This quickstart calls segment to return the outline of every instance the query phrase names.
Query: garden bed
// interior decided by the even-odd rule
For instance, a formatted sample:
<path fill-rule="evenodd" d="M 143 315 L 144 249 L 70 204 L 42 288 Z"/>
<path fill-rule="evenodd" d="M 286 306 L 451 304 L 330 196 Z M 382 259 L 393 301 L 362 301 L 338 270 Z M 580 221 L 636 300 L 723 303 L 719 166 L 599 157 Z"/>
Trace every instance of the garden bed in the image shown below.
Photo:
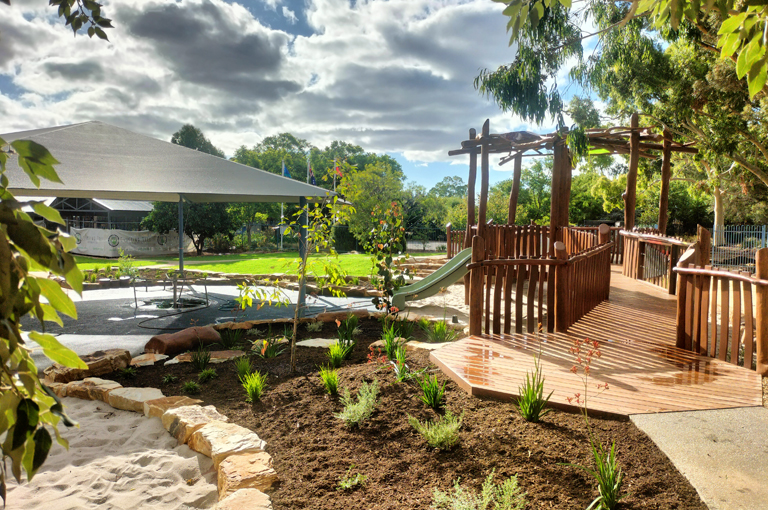
<path fill-rule="evenodd" d="M 219 377 L 202 385 L 196 397 L 214 406 L 234 422 L 254 430 L 266 442 L 281 482 L 270 491 L 275 510 L 314 509 L 429 509 L 434 488 L 448 490 L 458 477 L 463 485 L 477 490 L 487 475 L 495 469 L 497 482 L 516 474 L 529 503 L 527 508 L 585 509 L 596 496 L 593 481 L 584 472 L 565 463 L 592 464 L 583 416 L 553 410 L 539 425 L 522 420 L 510 402 L 470 397 L 428 362 L 427 351 L 408 352 L 408 362 L 412 369 L 428 368 L 446 383 L 446 407 L 457 414 L 465 412 L 460 444 L 446 453 L 430 448 L 422 437 L 407 423 L 408 414 L 423 420 L 438 417 L 419 400 L 420 390 L 414 383 L 396 383 L 392 371 L 382 364 L 367 363 L 368 345 L 379 338 L 381 326 L 374 318 L 360 321 L 362 333 L 350 360 L 339 369 L 340 387 L 357 391 L 363 381 L 378 379 L 382 391 L 372 418 L 357 429 L 348 429 L 333 414 L 343 409 L 338 399 L 325 394 L 316 368 L 326 362 L 325 349 L 298 347 L 297 375 L 290 375 L 289 352 L 268 360 L 253 357 L 254 368 L 269 373 L 269 385 L 260 403 L 247 404 L 232 361 L 213 366 Z M 706 509 L 693 488 L 656 446 L 629 421 L 590 419 L 602 441 L 616 441 L 619 462 L 626 475 L 624 488 L 629 495 L 618 508 L 626 509 Z M 181 395 L 183 382 L 197 379 L 197 370 L 188 362 L 165 367 L 160 364 L 139 368 L 135 377 L 129 380 L 115 373 L 111 377 L 126 386 L 148 386 L 161 388 L 166 395 Z M 351 490 L 337 490 L 338 482 L 351 468 L 350 474 L 360 473 L 368 477 L 365 485 Z M 174 383 L 163 384 L 166 374 L 178 377 Z M 336 325 L 325 324 L 326 337 Z"/>

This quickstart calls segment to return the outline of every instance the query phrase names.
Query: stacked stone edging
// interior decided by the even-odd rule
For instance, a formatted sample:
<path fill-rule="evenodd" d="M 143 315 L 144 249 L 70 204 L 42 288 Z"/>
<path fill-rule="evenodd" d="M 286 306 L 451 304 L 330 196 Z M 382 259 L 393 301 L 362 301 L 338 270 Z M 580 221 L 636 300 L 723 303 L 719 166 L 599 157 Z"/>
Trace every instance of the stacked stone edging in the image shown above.
<path fill-rule="evenodd" d="M 181 444 L 187 444 L 191 449 L 211 458 L 217 471 L 217 488 L 219 501 L 214 510 L 272 510 L 271 498 L 262 491 L 268 489 L 279 479 L 272 465 L 272 458 L 264 449 L 266 443 L 250 430 L 235 424 L 228 423 L 228 418 L 218 412 L 214 406 L 201 407 L 202 401 L 183 396 L 164 397 L 161 390 L 153 388 L 125 388 L 117 382 L 93 377 L 66 383 L 46 381 L 46 385 L 59 397 L 67 396 L 87 400 L 99 400 L 115 408 L 144 414 L 146 418 L 159 417 L 165 429 Z"/>

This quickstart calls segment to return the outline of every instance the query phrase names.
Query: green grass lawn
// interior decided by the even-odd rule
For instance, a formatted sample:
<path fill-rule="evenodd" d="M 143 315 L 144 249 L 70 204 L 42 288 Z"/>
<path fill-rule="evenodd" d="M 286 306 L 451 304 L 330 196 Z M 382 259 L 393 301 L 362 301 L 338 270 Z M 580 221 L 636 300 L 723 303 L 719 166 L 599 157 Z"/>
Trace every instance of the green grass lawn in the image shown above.
<path fill-rule="evenodd" d="M 298 252 L 282 252 L 261 254 L 246 253 L 198 256 L 188 256 L 184 258 L 185 268 L 195 270 L 228 273 L 250 274 L 295 273 L 297 268 L 295 262 L 298 258 Z M 369 276 L 371 271 L 371 256 L 366 254 L 340 254 L 338 260 L 339 264 L 350 276 Z M 117 259 L 102 259 L 75 255 L 76 261 L 81 269 L 103 268 L 109 265 L 118 265 Z M 153 266 L 162 264 L 172 266 L 178 265 L 178 257 L 167 256 L 148 259 L 135 259 L 134 266 Z M 322 272 L 322 261 L 328 259 L 327 254 L 310 255 L 316 262 L 311 269 L 317 273 Z M 416 256 L 431 255 L 440 255 L 436 254 L 418 252 Z"/>

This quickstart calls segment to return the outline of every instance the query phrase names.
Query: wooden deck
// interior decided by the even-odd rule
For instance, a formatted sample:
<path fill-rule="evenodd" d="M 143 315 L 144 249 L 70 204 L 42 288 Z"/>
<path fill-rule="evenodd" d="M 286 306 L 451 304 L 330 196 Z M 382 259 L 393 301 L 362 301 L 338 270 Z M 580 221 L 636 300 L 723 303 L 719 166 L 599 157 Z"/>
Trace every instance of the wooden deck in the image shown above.
<path fill-rule="evenodd" d="M 676 299 L 664 290 L 623 276 L 619 266 L 612 266 L 610 300 L 602 303 L 571 327 L 567 333 L 519 334 L 466 338 L 433 352 L 430 359 L 471 395 L 502 397 L 515 397 L 527 371 L 533 371 L 534 356 L 541 350 L 541 364 L 545 378 L 545 391 L 554 391 L 550 401 L 553 407 L 578 410 L 565 399 L 585 390 L 581 379 L 570 371 L 575 359 L 569 351 L 575 339 L 588 339 L 600 341 L 601 358 L 593 359 L 589 384 L 588 407 L 590 411 L 608 415 L 626 415 L 642 413 L 714 409 L 762 405 L 761 377 L 755 372 L 715 359 L 698 355 L 675 347 L 675 327 Z M 609 389 L 599 394 L 595 386 L 607 382 Z"/>

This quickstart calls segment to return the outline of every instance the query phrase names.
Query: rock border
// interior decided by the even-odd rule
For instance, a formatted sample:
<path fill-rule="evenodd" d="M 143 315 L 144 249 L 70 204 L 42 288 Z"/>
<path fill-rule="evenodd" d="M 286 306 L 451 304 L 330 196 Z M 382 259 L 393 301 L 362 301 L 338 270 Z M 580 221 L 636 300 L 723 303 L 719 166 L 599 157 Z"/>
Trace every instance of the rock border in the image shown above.
<path fill-rule="evenodd" d="M 201 406 L 202 401 L 184 396 L 162 396 L 161 389 L 125 387 L 114 381 L 91 377 L 67 383 L 45 382 L 57 396 L 100 401 L 117 409 L 141 413 L 147 418 L 160 418 L 165 429 L 181 444 L 187 444 L 191 449 L 212 459 L 216 470 L 218 501 L 213 510 L 272 510 L 271 497 L 265 493 L 279 479 L 273 467 L 271 457 L 264 449 L 266 443 L 249 429 L 228 422 L 228 418 L 218 412 L 214 406 Z"/>

